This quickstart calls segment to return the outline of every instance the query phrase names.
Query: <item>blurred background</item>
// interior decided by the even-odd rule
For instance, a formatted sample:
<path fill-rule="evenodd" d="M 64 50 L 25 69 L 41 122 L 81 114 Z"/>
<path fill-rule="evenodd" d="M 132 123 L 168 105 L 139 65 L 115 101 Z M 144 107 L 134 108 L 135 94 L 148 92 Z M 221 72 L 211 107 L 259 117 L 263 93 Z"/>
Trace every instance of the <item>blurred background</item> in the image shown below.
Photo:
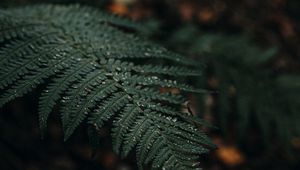
<path fill-rule="evenodd" d="M 204 119 L 218 128 L 204 129 L 219 147 L 209 154 L 201 156 L 201 167 L 208 170 L 231 170 L 240 169 L 245 170 L 256 169 L 293 170 L 300 169 L 300 30 L 300 0 L 157 0 L 1 0 L 0 5 L 3 8 L 41 3 L 68 4 L 76 3 L 95 7 L 140 22 L 145 28 L 141 34 L 151 40 L 185 56 L 195 59 L 203 69 L 203 75 L 188 81 L 198 87 L 209 89 L 212 93 L 201 95 L 189 95 L 189 103 L 194 114 Z M 92 148 L 85 133 L 86 127 L 82 127 L 69 141 L 63 142 L 62 132 L 58 118 L 59 113 L 50 120 L 48 136 L 41 141 L 36 110 L 38 90 L 27 95 L 23 98 L 10 103 L 0 110 L 0 169 L 6 170 L 53 170 L 101 169 L 106 170 L 136 170 L 134 152 L 127 159 L 121 159 L 111 151 L 111 142 L 109 138 L 109 129 L 103 128 L 100 132 L 100 147 Z M 178 89 L 171 89 L 171 93 L 178 93 Z"/>

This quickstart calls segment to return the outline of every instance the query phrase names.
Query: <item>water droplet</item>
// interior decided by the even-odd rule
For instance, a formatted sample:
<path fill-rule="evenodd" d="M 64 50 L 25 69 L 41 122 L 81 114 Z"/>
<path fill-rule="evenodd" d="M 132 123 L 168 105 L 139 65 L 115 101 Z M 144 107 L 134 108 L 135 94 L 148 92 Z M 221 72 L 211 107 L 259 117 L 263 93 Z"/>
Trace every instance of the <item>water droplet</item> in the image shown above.
<path fill-rule="evenodd" d="M 67 96 L 63 96 L 63 97 L 64 100 L 68 100 L 70 98 Z"/>
<path fill-rule="evenodd" d="M 119 78 L 115 77 L 112 78 L 116 81 L 119 81 Z"/>
<path fill-rule="evenodd" d="M 107 73 L 104 75 L 109 76 L 113 76 L 113 74 L 111 73 Z"/>

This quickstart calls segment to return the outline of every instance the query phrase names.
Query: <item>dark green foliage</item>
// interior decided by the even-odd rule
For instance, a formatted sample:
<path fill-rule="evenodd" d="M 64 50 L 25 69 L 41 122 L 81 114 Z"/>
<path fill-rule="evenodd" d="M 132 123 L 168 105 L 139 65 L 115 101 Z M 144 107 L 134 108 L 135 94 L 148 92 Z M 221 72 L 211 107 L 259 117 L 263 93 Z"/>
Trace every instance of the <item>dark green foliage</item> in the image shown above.
<path fill-rule="evenodd" d="M 247 36 L 227 36 L 220 34 L 202 34 L 193 26 L 189 26 L 177 31 L 173 35 L 167 42 L 172 48 L 177 49 L 183 53 L 194 57 L 211 66 L 207 76 L 214 77 L 218 80 L 218 86 L 214 87 L 218 91 L 216 116 L 221 130 L 227 133 L 227 128 L 234 124 L 241 140 L 248 135 L 248 128 L 255 125 L 254 121 L 258 123 L 258 126 L 267 145 L 269 145 L 268 141 L 274 137 L 274 131 L 280 143 L 285 146 L 289 146 L 292 138 L 300 135 L 299 123 L 300 121 L 300 94 L 300 76 L 297 74 L 277 73 L 270 67 L 270 63 L 274 58 L 276 51 L 275 47 L 267 50 L 263 50 L 252 44 Z M 202 86 L 207 83 L 200 77 Z M 232 123 L 231 117 L 238 117 Z"/>
<path fill-rule="evenodd" d="M 145 41 L 131 33 L 143 29 L 138 24 L 85 7 L 73 6 L 55 6 L 45 5 L 17 8 L 0 11 L 0 57 L 0 86 L 1 90 L 0 107 L 14 99 L 22 96 L 42 84 L 46 85 L 39 99 L 39 114 L 40 126 L 44 134 L 47 127 L 47 120 L 55 105 L 60 104 L 60 110 L 63 128 L 66 140 L 71 136 L 79 125 L 86 119 L 89 124 L 89 136 L 93 145 L 98 143 L 95 129 L 101 128 L 109 120 L 113 119 L 112 135 L 114 151 L 125 157 L 135 146 L 140 169 L 146 164 L 151 164 L 153 168 L 178 169 L 195 169 L 198 165 L 198 155 L 208 152 L 208 147 L 214 146 L 205 135 L 197 129 L 204 123 L 194 117 L 179 111 L 184 96 L 158 92 L 161 87 L 171 88 L 175 87 L 182 91 L 203 92 L 176 80 L 177 76 L 185 77 L 199 75 L 199 72 L 192 69 L 194 62 L 170 52 L 159 46 Z M 143 64 L 148 61 L 155 61 L 166 60 L 172 65 L 157 65 Z"/>

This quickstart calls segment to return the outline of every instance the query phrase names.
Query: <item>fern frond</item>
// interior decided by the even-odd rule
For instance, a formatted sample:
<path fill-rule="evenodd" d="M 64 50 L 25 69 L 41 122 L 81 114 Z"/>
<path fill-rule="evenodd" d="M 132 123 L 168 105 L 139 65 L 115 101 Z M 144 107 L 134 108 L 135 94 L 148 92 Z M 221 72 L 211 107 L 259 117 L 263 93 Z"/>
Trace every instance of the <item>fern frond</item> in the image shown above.
<path fill-rule="evenodd" d="M 132 33 L 141 31 L 142 27 L 128 20 L 124 20 L 118 17 L 109 15 L 88 7 L 70 6 L 60 6 L 42 5 L 37 6 L 18 8 L 0 11 L 0 38 L 1 42 L 0 51 L 0 87 L 1 91 L 0 100 L 0 106 L 34 89 L 41 84 L 46 85 L 40 97 L 38 110 L 40 126 L 43 133 L 46 131 L 48 118 L 54 107 L 59 103 L 64 136 L 64 140 L 68 139 L 85 119 L 94 130 L 89 129 L 89 136 L 93 143 L 97 143 L 95 130 L 101 127 L 112 118 L 112 135 L 114 151 L 126 157 L 135 146 L 140 169 L 146 163 L 151 163 L 153 168 L 162 167 L 169 169 L 189 169 L 196 166 L 199 154 L 206 153 L 208 148 L 214 146 L 208 138 L 198 130 L 198 126 L 204 125 L 201 121 L 189 114 L 180 112 L 180 106 L 184 101 L 183 92 L 205 92 L 178 81 L 177 76 L 185 77 L 199 75 L 198 71 L 193 68 L 194 62 L 171 52 L 155 44 L 148 42 Z M 176 66 L 153 65 L 141 64 L 142 59 L 162 60 L 176 64 Z M 180 89 L 181 94 L 160 93 L 162 87 L 171 87 Z"/>
<path fill-rule="evenodd" d="M 0 68 L 1 76 L 1 81 L 2 79 L 0 86 L 2 88 L 7 85 L 11 83 L 21 75 L 23 75 L 29 72 L 29 68 L 36 65 L 39 61 L 37 59 L 41 60 L 43 58 L 48 54 L 51 53 L 51 50 L 48 51 L 44 50 L 35 53 L 35 57 L 32 57 L 27 54 L 33 51 L 31 44 L 28 43 L 29 40 L 25 42 L 23 41 L 12 42 L 14 43 L 10 44 L 9 43 L 9 47 L 3 48 L 1 48 L 1 54 L 0 52 L 1 60 L 1 64 L 0 62 L 1 70 Z M 22 55 L 24 55 L 24 57 L 20 58 L 16 58 Z M 55 51 L 55 47 L 51 49 Z"/>
<path fill-rule="evenodd" d="M 113 148 L 116 153 L 119 153 L 121 146 L 124 142 L 124 137 L 128 132 L 136 120 L 137 117 L 142 111 L 138 105 L 132 104 L 127 104 L 124 109 L 124 110 L 113 124 L 112 134 L 113 140 Z"/>
<path fill-rule="evenodd" d="M 138 161 L 138 165 L 141 170 L 143 167 L 144 162 L 145 162 L 148 155 L 149 150 L 150 150 L 157 138 L 159 138 L 159 134 L 157 130 L 156 130 L 152 125 L 148 131 L 147 131 L 138 144 L 137 149 L 137 157 L 139 158 Z"/>
<path fill-rule="evenodd" d="M 94 111 L 93 115 L 90 120 L 90 122 L 93 122 L 95 127 L 99 128 L 102 127 L 104 122 L 108 120 L 110 118 L 125 105 L 129 102 L 128 95 L 129 94 L 124 93 L 120 92 L 122 93 L 117 93 L 115 94 L 107 100 L 106 99 L 105 103 L 98 107 L 96 111 Z"/>
<path fill-rule="evenodd" d="M 169 66 L 153 65 L 144 65 L 140 66 L 136 66 L 132 69 L 135 71 L 142 73 L 148 73 L 163 74 L 173 76 L 200 76 L 201 74 L 201 72 L 182 67 Z"/>
<path fill-rule="evenodd" d="M 178 95 L 170 93 L 162 93 L 152 88 L 144 87 L 146 88 L 135 88 L 129 87 L 131 88 L 127 88 L 128 93 L 137 95 L 141 97 L 146 99 L 160 101 L 165 101 L 174 104 L 181 104 L 184 102 L 184 98 L 182 96 L 178 94 Z"/>
<path fill-rule="evenodd" d="M 206 90 L 196 89 L 191 86 L 187 85 L 188 84 L 181 83 L 175 80 L 173 80 L 167 79 L 169 80 L 163 79 L 163 80 L 156 76 L 142 76 L 132 75 L 127 81 L 131 82 L 132 84 L 136 84 L 146 86 L 157 86 L 169 88 L 177 88 L 184 91 L 188 92 L 203 93 L 207 93 L 207 91 Z"/>
<path fill-rule="evenodd" d="M 63 91 L 64 91 L 69 87 L 71 83 L 78 79 L 79 74 L 86 74 L 91 71 L 93 69 L 88 61 L 84 63 L 78 63 L 70 65 L 70 66 L 59 78 L 55 79 L 53 83 L 48 86 L 48 89 L 43 92 L 41 98 L 40 96 L 39 114 L 40 126 L 43 132 L 44 130 L 45 132 L 48 117 L 52 110 L 56 102 L 60 97 Z"/>
<path fill-rule="evenodd" d="M 117 89 L 115 85 L 116 84 L 114 81 L 107 82 L 107 84 L 103 85 L 104 84 L 95 89 L 94 93 L 91 93 L 84 98 L 80 103 L 68 104 L 74 106 L 70 108 L 71 107 L 65 106 L 69 108 L 68 109 L 67 112 L 63 113 L 63 115 L 68 115 L 62 118 L 64 119 L 62 120 L 64 129 L 65 129 L 65 140 L 67 140 L 73 133 L 75 129 L 83 120 L 90 111 L 90 110 L 96 103 L 97 102 L 103 99 L 110 94 L 116 91 Z"/>

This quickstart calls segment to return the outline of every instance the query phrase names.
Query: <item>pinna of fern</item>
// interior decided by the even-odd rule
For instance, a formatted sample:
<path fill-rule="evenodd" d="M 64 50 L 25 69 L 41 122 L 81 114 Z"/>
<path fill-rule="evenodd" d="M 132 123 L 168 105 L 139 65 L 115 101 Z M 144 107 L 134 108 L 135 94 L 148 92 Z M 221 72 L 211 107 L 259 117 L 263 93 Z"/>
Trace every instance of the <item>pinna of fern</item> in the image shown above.
<path fill-rule="evenodd" d="M 161 87 L 179 89 L 183 92 L 203 92 L 175 79 L 179 76 L 183 77 L 199 75 L 199 71 L 193 69 L 194 62 L 170 52 L 159 46 L 148 42 L 134 35 L 133 31 L 138 32 L 142 27 L 130 21 L 106 14 L 88 7 L 39 5 L 4 10 L 0 10 L 0 57 L 0 86 L 1 90 L 0 107 L 18 97 L 22 96 L 42 84 L 46 86 L 39 98 L 38 108 L 40 127 L 44 134 L 47 128 L 47 120 L 55 105 L 59 104 L 65 140 L 69 138 L 84 120 L 96 129 L 101 128 L 108 120 L 112 120 L 112 128 L 113 150 L 124 157 L 135 147 L 139 168 L 142 169 L 144 165 L 149 164 L 154 168 L 175 169 L 194 169 L 198 167 L 199 154 L 206 153 L 210 147 L 214 146 L 208 137 L 197 128 L 203 125 L 202 121 L 186 113 L 180 112 L 180 106 L 184 99 L 183 94 L 159 93 Z M 173 65 L 162 65 L 140 64 L 150 60 L 166 60 Z"/>

